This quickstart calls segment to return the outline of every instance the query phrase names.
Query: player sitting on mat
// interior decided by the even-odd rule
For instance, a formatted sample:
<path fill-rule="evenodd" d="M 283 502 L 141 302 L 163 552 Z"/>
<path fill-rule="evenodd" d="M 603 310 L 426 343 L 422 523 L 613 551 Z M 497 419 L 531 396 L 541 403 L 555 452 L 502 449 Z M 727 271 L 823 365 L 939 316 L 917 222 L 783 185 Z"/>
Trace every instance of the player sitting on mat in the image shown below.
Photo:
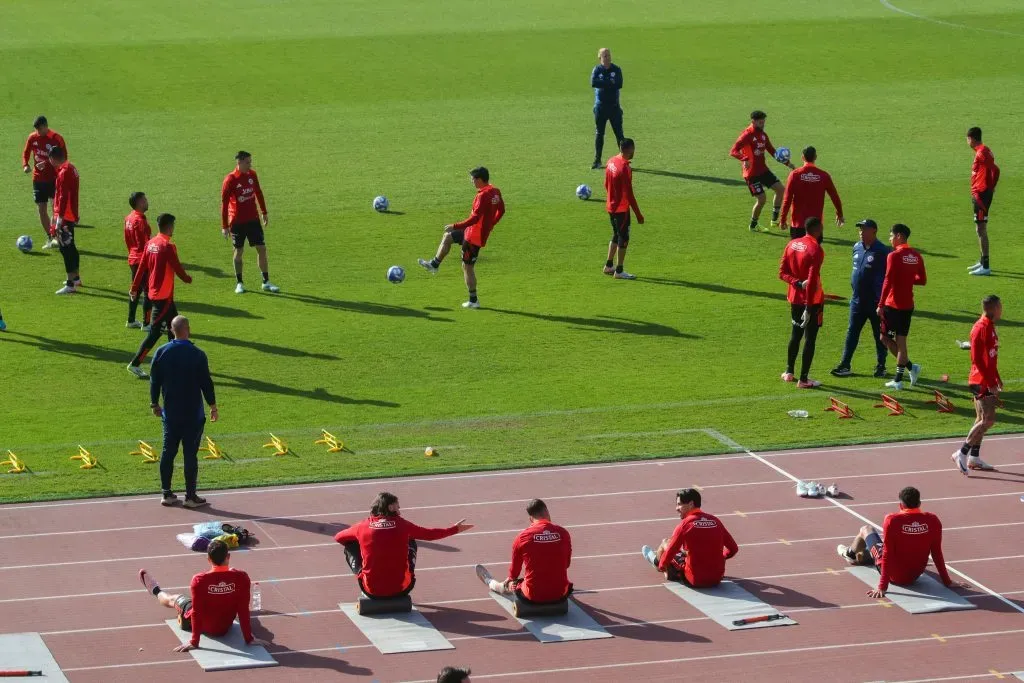
<path fill-rule="evenodd" d="M 356 576 L 360 588 L 367 597 L 385 599 L 408 595 L 415 585 L 416 540 L 439 540 L 473 528 L 473 524 L 466 524 L 464 519 L 447 528 L 423 528 L 401 517 L 398 498 L 390 493 L 381 491 L 372 505 L 369 517 L 355 525 L 336 534 L 335 541 L 343 545 L 347 563 Z"/>
<path fill-rule="evenodd" d="M 656 551 L 645 545 L 641 548 L 644 558 L 664 574 L 668 581 L 682 581 L 694 587 L 711 587 L 719 584 L 725 574 L 725 562 L 738 552 L 738 545 L 718 518 L 701 510 L 701 493 L 696 489 L 688 488 L 678 491 L 676 499 L 676 509 L 682 520 L 675 530 L 671 539 L 664 539 Z"/>
<path fill-rule="evenodd" d="M 174 648 L 179 653 L 199 648 L 200 636 L 220 637 L 226 634 L 237 616 L 246 644 L 250 646 L 267 645 L 265 641 L 252 637 L 250 618 L 250 579 L 246 572 L 229 567 L 230 554 L 228 547 L 224 542 L 214 540 L 209 545 L 207 554 L 211 569 L 207 572 L 196 574 L 190 583 L 190 595 L 169 594 L 162 591 L 154 578 L 144 569 L 140 570 L 139 577 L 145 588 L 157 598 L 162 606 L 176 610 L 179 626 L 184 631 L 192 633 L 191 642 Z"/>
<path fill-rule="evenodd" d="M 874 566 L 880 573 L 879 583 L 876 589 L 867 592 L 868 596 L 875 598 L 883 598 L 890 583 L 905 587 L 915 582 L 925 570 L 930 555 L 945 586 L 949 587 L 953 585 L 946 568 L 941 547 L 942 531 L 941 522 L 935 514 L 921 511 L 920 493 L 916 488 L 907 486 L 899 492 L 899 511 L 889 514 L 885 517 L 881 534 L 870 526 L 863 526 L 850 545 L 837 545 L 837 552 L 848 564 L 855 565 Z"/>
<path fill-rule="evenodd" d="M 493 592 L 508 596 L 514 595 L 524 603 L 547 604 L 562 602 L 572 591 L 572 583 L 568 581 L 567 571 L 571 563 L 572 547 L 570 534 L 566 529 L 552 522 L 548 508 L 542 499 L 532 499 L 526 508 L 531 524 L 516 537 L 512 547 L 512 557 L 508 578 L 503 582 L 497 581 L 483 565 L 476 565 L 476 573 L 483 583 Z M 522 571 L 526 571 L 523 578 L 519 578 Z"/>

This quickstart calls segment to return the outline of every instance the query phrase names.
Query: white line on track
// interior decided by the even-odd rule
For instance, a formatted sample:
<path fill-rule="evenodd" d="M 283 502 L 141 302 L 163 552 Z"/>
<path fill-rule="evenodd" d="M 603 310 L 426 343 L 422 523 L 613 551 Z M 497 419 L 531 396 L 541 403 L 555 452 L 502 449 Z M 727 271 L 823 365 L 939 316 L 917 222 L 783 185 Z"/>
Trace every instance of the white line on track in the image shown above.
<path fill-rule="evenodd" d="M 914 13 L 904 9 L 895 6 L 888 0 L 880 0 L 880 3 L 889 10 L 920 20 L 948 27 L 975 31 L 1014 37 L 1024 37 L 1024 34 L 996 29 L 992 29 L 981 27 L 976 27 L 964 24 L 946 21 Z"/>

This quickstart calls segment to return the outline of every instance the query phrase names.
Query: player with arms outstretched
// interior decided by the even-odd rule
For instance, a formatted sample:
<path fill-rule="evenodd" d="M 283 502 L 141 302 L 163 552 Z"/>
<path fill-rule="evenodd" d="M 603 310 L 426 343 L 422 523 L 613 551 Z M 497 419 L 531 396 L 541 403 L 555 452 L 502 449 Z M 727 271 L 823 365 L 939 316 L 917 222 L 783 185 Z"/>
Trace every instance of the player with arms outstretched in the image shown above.
<path fill-rule="evenodd" d="M 48 201 L 55 198 L 56 171 L 49 161 L 49 151 L 55 148 L 63 149 L 67 157 L 67 146 L 62 136 L 48 127 L 48 122 L 46 116 L 38 116 L 33 123 L 34 132 L 29 135 L 22 154 L 23 173 L 32 172 L 33 198 L 38 210 L 40 222 L 46 236 L 42 249 L 56 248 L 60 245 L 55 238 L 51 229 L 50 214 L 47 209 Z"/>
<path fill-rule="evenodd" d="M 756 110 L 751 113 L 751 124 L 743 130 L 730 150 L 730 156 L 742 162 L 743 177 L 751 194 L 755 199 L 749 227 L 752 232 L 758 230 L 760 215 L 766 201 L 766 189 L 771 188 L 774 194 L 774 201 L 771 225 L 776 228 L 779 224 L 779 216 L 783 199 L 784 188 L 778 178 L 769 170 L 765 160 L 765 152 L 775 158 L 776 150 L 764 130 L 767 115 L 764 111 Z M 791 171 L 794 167 L 788 159 L 785 164 Z"/>
<path fill-rule="evenodd" d="M 246 292 L 243 282 L 243 253 L 246 240 L 257 251 L 259 267 L 263 278 L 262 287 L 264 291 L 275 293 L 280 291 L 279 287 L 270 282 L 264 232 L 264 228 L 269 222 L 267 207 L 257 174 L 252 168 L 252 155 L 245 151 L 240 151 L 235 155 L 236 169 L 226 176 L 222 185 L 221 199 L 222 203 L 222 235 L 231 240 L 233 247 L 233 262 L 236 279 L 235 294 Z M 257 202 L 262 221 L 257 213 Z"/>
<path fill-rule="evenodd" d="M 982 143 L 982 131 L 980 127 L 972 127 L 967 132 L 967 142 L 975 152 L 971 175 L 971 186 L 972 206 L 981 255 L 979 262 L 969 268 L 969 274 L 977 276 L 986 276 L 991 274 L 989 258 L 989 242 L 987 228 L 990 208 L 1000 173 L 990 149 Z"/>

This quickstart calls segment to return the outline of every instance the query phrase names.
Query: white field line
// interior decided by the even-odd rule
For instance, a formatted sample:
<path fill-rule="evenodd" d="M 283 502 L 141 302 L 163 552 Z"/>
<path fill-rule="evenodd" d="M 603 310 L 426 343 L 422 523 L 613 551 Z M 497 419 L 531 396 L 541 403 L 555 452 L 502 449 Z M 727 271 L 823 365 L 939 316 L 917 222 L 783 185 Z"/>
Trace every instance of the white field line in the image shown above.
<path fill-rule="evenodd" d="M 888 0 L 880 0 L 880 3 L 889 10 L 920 20 L 935 24 L 953 28 L 963 29 L 1006 36 L 1017 37 L 1024 37 L 1024 34 L 1007 31 L 1003 30 L 980 27 L 976 27 L 964 24 L 946 21 L 914 13 L 895 6 Z"/>

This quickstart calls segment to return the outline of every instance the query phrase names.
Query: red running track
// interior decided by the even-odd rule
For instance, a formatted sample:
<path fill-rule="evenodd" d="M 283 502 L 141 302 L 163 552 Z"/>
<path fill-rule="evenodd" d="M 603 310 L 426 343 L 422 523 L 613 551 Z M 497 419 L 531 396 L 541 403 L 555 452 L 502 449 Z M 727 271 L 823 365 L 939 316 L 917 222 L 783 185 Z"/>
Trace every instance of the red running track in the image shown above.
<path fill-rule="evenodd" d="M 754 454 L 740 450 L 730 455 L 645 462 L 211 492 L 211 507 L 199 512 L 160 507 L 153 497 L 0 506 L 0 632 L 38 631 L 72 682 L 173 681 L 201 672 L 190 656 L 171 652 L 178 640 L 162 622 L 171 615 L 139 586 L 136 573 L 144 565 L 169 590 L 184 590 L 191 576 L 205 567 L 205 558 L 180 546 L 174 536 L 209 518 L 241 520 L 263 540 L 255 550 L 235 553 L 233 563 L 263 585 L 263 612 L 253 625 L 256 636 L 269 640 L 281 667 L 218 673 L 217 682 L 334 680 L 340 674 L 367 681 L 431 681 L 446 663 L 472 667 L 474 680 L 569 681 L 748 681 L 765 673 L 785 681 L 916 681 L 999 678 L 1024 669 L 1024 522 L 1024 434 L 988 438 L 983 456 L 1000 471 L 960 477 L 949 460 L 954 440 Z M 477 525 L 473 531 L 421 547 L 414 600 L 423 613 L 457 648 L 453 651 L 382 656 L 337 608 L 337 602 L 355 600 L 356 586 L 331 535 L 365 516 L 374 494 L 384 488 L 399 495 L 406 516 L 423 525 L 446 525 L 464 517 Z M 864 585 L 846 574 L 834 548 L 854 535 L 865 517 L 879 525 L 903 485 L 916 485 L 945 526 L 945 557 L 971 586 L 960 591 L 979 606 L 978 611 L 912 616 L 887 602 L 866 598 Z M 799 622 L 798 626 L 728 632 L 662 588 L 657 574 L 638 556 L 641 543 L 655 544 L 675 527 L 674 490 L 695 484 L 704 490 L 704 509 L 719 514 L 742 548 L 726 570 L 746 588 Z M 526 524 L 524 502 L 533 496 L 546 499 L 555 520 L 571 529 L 576 553 L 571 571 L 579 603 L 614 635 L 613 639 L 540 645 L 490 599 L 471 568 L 482 561 L 498 576 L 505 572 L 512 538 Z M 792 477 L 838 484 L 846 496 L 836 503 L 796 498 Z"/>

